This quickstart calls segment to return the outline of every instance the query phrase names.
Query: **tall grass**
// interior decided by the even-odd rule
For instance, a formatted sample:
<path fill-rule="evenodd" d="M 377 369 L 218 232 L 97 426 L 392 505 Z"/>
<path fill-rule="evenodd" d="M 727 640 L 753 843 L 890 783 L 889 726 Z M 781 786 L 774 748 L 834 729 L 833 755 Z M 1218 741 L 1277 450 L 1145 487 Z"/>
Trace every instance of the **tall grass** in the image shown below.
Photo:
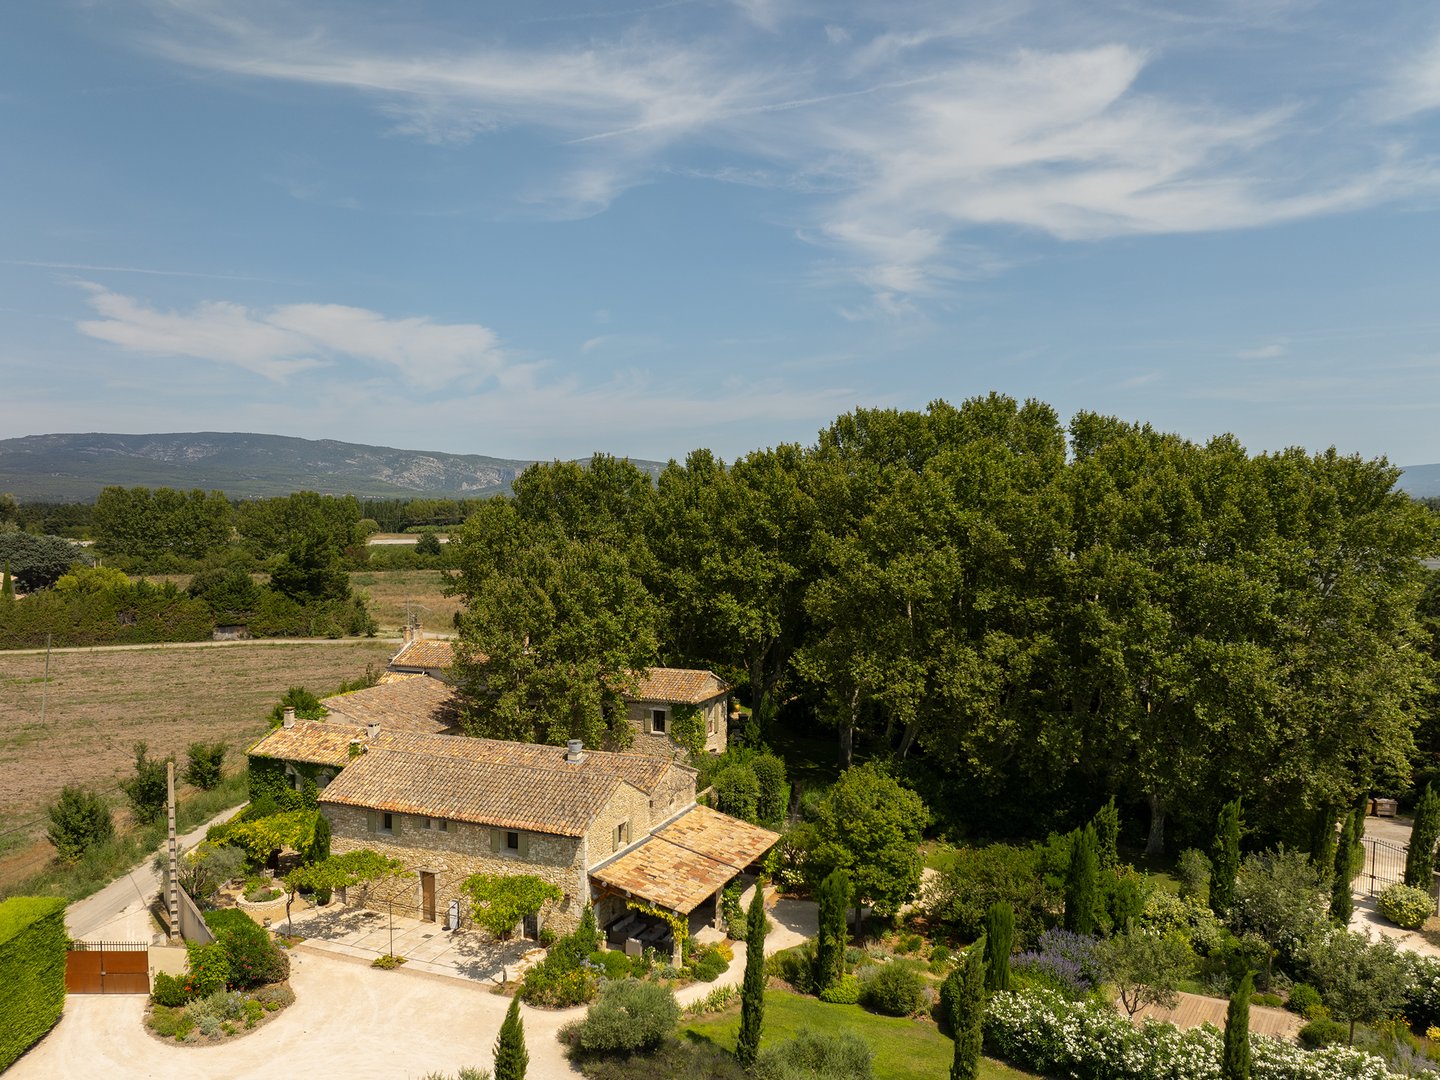
<path fill-rule="evenodd" d="M 128 830 L 110 841 L 90 849 L 76 863 L 66 863 L 56 859 L 44 870 L 0 889 L 0 899 L 15 895 L 64 897 L 69 903 L 82 899 L 146 862 L 165 840 L 168 827 L 163 819 L 153 824 Z M 225 777 L 217 787 L 207 792 L 199 791 L 179 800 L 177 808 L 177 832 L 185 834 L 226 809 L 242 804 L 248 799 L 248 773 L 242 770 Z"/>

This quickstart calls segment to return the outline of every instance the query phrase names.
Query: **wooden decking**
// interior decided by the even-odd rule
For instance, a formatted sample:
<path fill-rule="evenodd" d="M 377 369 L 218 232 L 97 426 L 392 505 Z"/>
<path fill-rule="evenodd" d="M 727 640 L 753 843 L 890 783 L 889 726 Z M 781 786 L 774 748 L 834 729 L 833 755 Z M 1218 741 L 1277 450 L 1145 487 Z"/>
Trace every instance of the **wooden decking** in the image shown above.
<path fill-rule="evenodd" d="M 1224 999 L 1181 993 L 1179 1001 L 1174 1009 L 1168 1010 L 1148 1006 L 1135 1015 L 1137 1022 L 1145 1017 L 1172 1023 L 1184 1031 L 1208 1023 L 1222 1030 L 1225 1025 L 1228 1002 Z M 1249 1018 L 1251 1032 L 1293 1040 L 1305 1022 L 1303 1018 L 1280 1008 L 1251 1005 Z"/>

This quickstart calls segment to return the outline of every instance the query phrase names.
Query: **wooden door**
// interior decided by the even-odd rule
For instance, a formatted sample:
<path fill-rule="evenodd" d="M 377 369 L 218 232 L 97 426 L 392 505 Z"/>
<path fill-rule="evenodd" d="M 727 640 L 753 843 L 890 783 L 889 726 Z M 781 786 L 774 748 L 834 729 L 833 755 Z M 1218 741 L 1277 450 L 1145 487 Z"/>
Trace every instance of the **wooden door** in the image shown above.
<path fill-rule="evenodd" d="M 421 871 L 420 875 L 422 898 L 422 920 L 434 922 L 436 919 L 435 874 Z"/>

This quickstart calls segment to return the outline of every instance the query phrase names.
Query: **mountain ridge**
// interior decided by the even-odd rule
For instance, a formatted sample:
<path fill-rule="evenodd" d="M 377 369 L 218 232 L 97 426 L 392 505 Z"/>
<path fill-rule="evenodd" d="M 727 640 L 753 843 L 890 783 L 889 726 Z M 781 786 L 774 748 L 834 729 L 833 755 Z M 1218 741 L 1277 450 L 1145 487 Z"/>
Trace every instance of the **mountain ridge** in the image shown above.
<path fill-rule="evenodd" d="M 438 497 L 481 497 L 508 492 L 513 479 L 535 460 L 407 449 L 343 441 L 245 432 L 186 432 L 130 434 L 92 432 L 33 435 L 0 440 L 0 490 L 27 501 L 92 501 L 103 487 L 114 485 L 220 490 L 233 499 L 276 496 L 299 490 L 373 498 Z M 656 475 L 665 463 L 632 459 L 639 468 Z"/>

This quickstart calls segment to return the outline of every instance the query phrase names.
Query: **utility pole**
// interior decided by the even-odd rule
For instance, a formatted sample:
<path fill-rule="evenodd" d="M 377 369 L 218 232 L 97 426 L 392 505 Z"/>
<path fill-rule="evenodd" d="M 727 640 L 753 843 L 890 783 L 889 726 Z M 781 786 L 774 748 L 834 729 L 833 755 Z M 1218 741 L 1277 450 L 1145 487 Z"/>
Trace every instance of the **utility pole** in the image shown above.
<path fill-rule="evenodd" d="M 176 828 L 175 766 L 173 760 L 168 760 L 167 765 L 167 793 L 168 855 L 166 889 L 166 900 L 169 940 L 171 944 L 176 944 L 180 936 L 179 927 L 178 846 Z"/>
<path fill-rule="evenodd" d="M 41 724 L 45 724 L 48 700 L 48 685 L 52 634 L 47 633 L 47 641 L 44 666 L 44 676 L 42 682 L 42 703 Z"/>

